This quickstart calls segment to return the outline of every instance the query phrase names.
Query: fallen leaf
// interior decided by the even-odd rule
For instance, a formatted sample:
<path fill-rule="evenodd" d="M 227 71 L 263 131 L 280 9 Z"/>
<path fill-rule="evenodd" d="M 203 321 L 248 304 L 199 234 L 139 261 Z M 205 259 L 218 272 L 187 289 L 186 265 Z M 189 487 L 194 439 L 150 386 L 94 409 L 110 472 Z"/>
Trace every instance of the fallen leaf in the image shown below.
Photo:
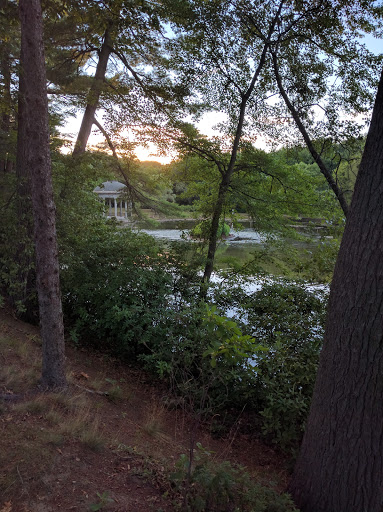
<path fill-rule="evenodd" d="M 12 505 L 10 501 L 9 502 L 5 502 L 3 506 L 0 510 L 0 512 L 11 512 L 12 510 Z"/>

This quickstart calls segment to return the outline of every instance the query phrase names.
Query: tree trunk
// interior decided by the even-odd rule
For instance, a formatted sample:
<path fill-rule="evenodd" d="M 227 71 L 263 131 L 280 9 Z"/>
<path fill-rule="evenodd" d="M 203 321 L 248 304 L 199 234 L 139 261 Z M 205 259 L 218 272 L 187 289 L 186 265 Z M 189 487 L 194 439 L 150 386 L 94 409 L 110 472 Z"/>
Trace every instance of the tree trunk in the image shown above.
<path fill-rule="evenodd" d="M 383 77 L 382 73 L 370 127 L 331 287 L 330 299 L 325 338 L 307 428 L 290 487 L 290 491 L 302 512 L 382 512 L 383 508 L 383 338 Z"/>
<path fill-rule="evenodd" d="M 2 97 L 0 117 L 0 171 L 9 172 L 12 168 L 13 161 L 10 158 L 10 145 L 9 141 L 11 125 L 11 118 L 10 116 L 12 103 L 11 90 L 11 70 L 10 43 L 7 41 L 2 41 L 0 48 L 0 73 L 3 77 L 3 86 L 0 91 Z M 0 0 L 0 8 L 3 12 L 7 13 L 8 0 Z"/>
<path fill-rule="evenodd" d="M 258 65 L 252 77 L 252 79 L 245 93 L 241 95 L 241 100 L 237 125 L 229 162 L 227 168 L 222 170 L 222 176 L 217 199 L 213 212 L 208 245 L 208 253 L 206 262 L 200 292 L 201 299 L 206 299 L 206 285 L 210 280 L 211 275 L 213 271 L 219 225 L 219 221 L 222 211 L 225 198 L 234 170 L 240 143 L 242 136 L 246 110 L 248 102 L 254 90 L 257 81 L 266 61 L 267 52 L 270 46 L 271 38 L 281 12 L 283 5 L 283 1 L 281 1 L 277 11 L 269 26 L 267 36 L 265 40 L 262 52 L 260 56 Z"/>
<path fill-rule="evenodd" d="M 99 54 L 99 58 L 94 79 L 88 97 L 88 101 L 74 149 L 72 154 L 74 157 L 84 153 L 91 131 L 103 86 L 108 62 L 112 49 L 110 39 L 109 29 L 107 29 L 104 36 L 104 40 Z"/>
<path fill-rule="evenodd" d="M 222 181 L 220 185 L 217 199 L 213 213 L 211 221 L 211 226 L 209 235 L 208 248 L 207 258 L 206 260 L 203 278 L 203 283 L 208 283 L 210 280 L 212 272 L 213 272 L 215 255 L 217 244 L 217 239 L 220 219 L 222 212 L 228 186 Z M 202 285 L 200 296 L 201 294 L 201 298 L 206 298 L 206 288 Z M 229 182 L 231 177 L 228 177 Z"/>
<path fill-rule="evenodd" d="M 25 166 L 29 173 L 34 223 L 34 233 L 36 260 L 36 273 L 43 352 L 42 376 L 41 383 L 44 389 L 60 389 L 66 387 L 66 380 L 64 368 L 64 335 L 59 280 L 58 252 L 55 223 L 55 208 L 52 189 L 47 96 L 41 6 L 39 0 L 19 0 L 19 7 L 21 26 L 21 35 L 22 59 L 20 63 L 25 82 L 24 123 L 25 127 L 21 135 L 26 136 Z"/>
<path fill-rule="evenodd" d="M 16 202 L 17 228 L 17 236 L 14 256 L 18 269 L 11 296 L 11 304 L 18 312 L 19 317 L 28 322 L 36 323 L 38 319 L 38 313 L 34 299 L 35 295 L 35 283 L 34 252 L 32 248 L 33 242 L 33 218 L 28 171 L 26 163 L 28 154 L 29 143 L 26 131 L 27 124 L 25 104 L 26 86 L 26 80 L 23 72 L 20 68 L 19 77 L 18 100 L 17 140 L 16 155 L 16 175 L 17 179 Z M 20 62 L 24 62 L 23 49 L 21 49 L 20 58 Z"/>

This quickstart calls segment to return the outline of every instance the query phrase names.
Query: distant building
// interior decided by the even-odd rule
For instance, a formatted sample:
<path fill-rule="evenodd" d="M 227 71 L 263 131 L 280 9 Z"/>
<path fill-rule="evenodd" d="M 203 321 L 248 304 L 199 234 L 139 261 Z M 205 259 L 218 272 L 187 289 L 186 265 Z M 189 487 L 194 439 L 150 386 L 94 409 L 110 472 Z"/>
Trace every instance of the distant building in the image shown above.
<path fill-rule="evenodd" d="M 107 217 L 114 217 L 118 219 L 127 219 L 131 211 L 131 203 L 127 199 L 126 195 L 127 189 L 126 185 L 117 181 L 106 181 L 94 189 L 94 192 L 105 202 L 106 208 L 106 213 Z"/>

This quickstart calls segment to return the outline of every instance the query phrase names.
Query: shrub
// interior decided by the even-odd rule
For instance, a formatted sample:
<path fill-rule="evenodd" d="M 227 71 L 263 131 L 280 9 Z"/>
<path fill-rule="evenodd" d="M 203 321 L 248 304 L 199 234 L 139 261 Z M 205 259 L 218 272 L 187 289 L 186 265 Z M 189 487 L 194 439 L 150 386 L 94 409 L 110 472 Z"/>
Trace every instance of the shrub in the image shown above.
<path fill-rule="evenodd" d="M 190 305 L 175 313 L 168 324 L 166 336 L 152 346 L 152 353 L 141 357 L 149 369 L 156 371 L 159 376 L 165 379 L 176 394 L 182 395 L 184 402 L 190 406 L 199 418 L 205 418 L 209 415 L 238 405 L 243 399 L 242 391 L 249 379 L 253 378 L 254 369 L 250 362 L 253 355 L 264 349 L 251 336 L 243 334 L 235 322 L 219 314 L 214 306 L 199 303 L 194 306 Z"/>
<path fill-rule="evenodd" d="M 147 366 L 167 381 L 172 389 L 184 398 L 183 404 L 188 404 L 201 419 L 217 413 L 245 410 L 257 413 L 262 434 L 265 438 L 285 449 L 294 449 L 302 436 L 311 399 L 322 340 L 326 301 L 320 292 L 312 292 L 294 283 L 267 283 L 260 290 L 248 295 L 230 288 L 229 297 L 221 292 L 215 296 L 218 303 L 225 308 L 230 304 L 234 304 L 238 316 L 243 322 L 236 322 L 219 313 L 218 307 L 190 303 L 167 315 L 166 335 L 151 344 L 151 353 L 141 356 Z M 234 294 L 237 300 L 233 302 Z"/>
<path fill-rule="evenodd" d="M 216 291 L 215 299 L 222 309 L 230 308 L 241 322 L 242 331 L 254 337 L 259 344 L 268 348 L 268 351 L 260 351 L 256 355 L 252 377 L 248 372 L 239 389 L 238 405 L 242 407 L 246 404 L 247 410 L 257 412 L 262 432 L 266 439 L 285 449 L 295 449 L 302 436 L 311 400 L 323 335 L 326 307 L 326 292 L 319 290 L 313 291 L 302 285 L 284 280 L 276 282 L 264 281 L 262 288 L 252 293 L 246 293 L 243 286 L 228 286 Z"/>
<path fill-rule="evenodd" d="M 254 404 L 262 418 L 262 430 L 264 435 L 273 442 L 284 448 L 295 445 L 299 442 L 303 433 L 312 395 L 323 336 L 326 304 L 323 293 L 309 291 L 295 284 L 274 283 L 265 286 L 259 291 L 249 297 L 246 306 L 250 331 L 257 340 L 269 347 L 269 351 L 260 353 L 256 361 L 257 370 L 254 388 Z"/>
<path fill-rule="evenodd" d="M 191 468 L 189 458 L 182 454 L 176 465 L 176 470 L 171 477 L 173 484 L 181 495 L 183 499 L 180 508 L 186 512 L 296 512 L 290 497 L 286 494 L 280 495 L 273 490 L 260 485 L 254 482 L 244 468 L 226 461 L 222 462 L 217 462 L 212 459 L 210 452 L 208 452 L 198 443 L 196 452 L 193 459 L 194 463 Z"/>
<path fill-rule="evenodd" d="M 100 349 L 110 351 L 122 357 L 135 357 L 138 353 L 146 351 L 145 346 L 155 337 L 162 338 L 165 334 L 163 329 L 167 314 L 167 304 L 171 290 L 171 275 L 166 270 L 166 263 L 153 239 L 147 235 L 134 233 L 127 229 L 119 229 L 112 225 L 104 225 L 92 231 L 86 238 L 79 240 L 72 254 L 67 260 L 62 270 L 62 285 L 64 312 L 74 340 L 82 340 L 95 345 Z"/>

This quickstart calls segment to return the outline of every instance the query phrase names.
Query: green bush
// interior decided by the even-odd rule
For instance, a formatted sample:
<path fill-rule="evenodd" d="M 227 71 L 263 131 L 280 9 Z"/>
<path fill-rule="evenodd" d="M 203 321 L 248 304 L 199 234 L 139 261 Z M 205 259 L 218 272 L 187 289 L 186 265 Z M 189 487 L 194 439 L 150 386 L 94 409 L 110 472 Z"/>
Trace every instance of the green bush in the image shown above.
<path fill-rule="evenodd" d="M 16 313 L 27 321 L 37 323 L 39 318 L 35 279 L 35 262 L 31 203 L 26 190 L 26 197 L 18 198 L 19 187 L 16 174 L 6 173 L 0 175 L 0 209 L 1 213 L 0 234 L 0 291 Z M 93 192 L 96 181 L 108 176 L 105 163 L 99 156 L 86 155 L 79 164 L 70 157 L 53 151 L 52 169 L 56 209 L 56 223 L 59 247 L 59 257 L 64 266 L 74 251 L 78 240 L 86 236 L 94 227 L 105 223 L 102 213 L 103 208 Z"/>
<path fill-rule="evenodd" d="M 0 209 L 1 213 L 0 232 L 0 292 L 3 296 L 5 302 L 11 306 L 15 313 L 25 320 L 34 323 L 38 322 L 38 308 L 35 284 L 35 258 L 34 254 L 32 217 L 29 207 L 29 202 L 27 198 L 18 202 L 17 193 L 18 188 L 16 175 L 9 173 L 0 174 Z"/>
<path fill-rule="evenodd" d="M 62 292 L 65 317 L 70 326 L 73 339 L 91 343 L 101 350 L 108 350 L 121 357 L 134 357 L 143 352 L 154 337 L 161 338 L 166 335 L 164 331 L 167 314 L 167 303 L 171 290 L 171 274 L 166 271 L 166 261 L 151 237 L 107 224 L 94 230 L 86 237 L 78 241 L 73 254 L 69 255 L 62 270 Z"/>
<path fill-rule="evenodd" d="M 189 304 L 168 317 L 167 335 L 151 345 L 152 353 L 140 357 L 145 361 L 146 367 L 153 371 L 166 380 L 173 392 L 183 397 L 183 403 L 192 409 L 200 419 L 232 407 L 236 408 L 243 400 L 243 390 L 254 377 L 254 368 L 251 364 L 251 357 L 265 349 L 249 335 L 243 335 L 237 324 L 233 321 L 218 313 L 215 306 L 208 306 L 203 303 Z"/>
<path fill-rule="evenodd" d="M 189 458 L 182 454 L 176 465 L 176 471 L 170 476 L 173 484 L 182 497 L 182 503 L 179 503 L 180 509 L 185 512 L 297 512 L 289 496 L 285 494 L 280 495 L 271 489 L 260 485 L 253 481 L 244 468 L 226 461 L 222 462 L 213 461 L 210 454 L 197 442 L 197 449 L 194 454 L 192 467 Z"/>
<path fill-rule="evenodd" d="M 261 289 L 250 294 L 246 294 L 242 286 L 232 286 L 216 292 L 215 299 L 222 309 L 233 308 L 236 315 L 242 322 L 241 327 L 243 332 L 252 336 L 259 344 L 269 349 L 258 352 L 253 363 L 254 369 L 253 375 L 248 372 L 238 388 L 238 406 L 257 413 L 263 436 L 268 440 L 285 449 L 295 449 L 302 436 L 311 400 L 323 336 L 326 307 L 326 291 L 309 291 L 302 285 L 285 281 L 275 282 L 265 281 Z"/>
<path fill-rule="evenodd" d="M 201 419 L 217 414 L 232 413 L 235 418 L 242 409 L 257 414 L 257 422 L 263 436 L 268 440 L 287 450 L 295 448 L 302 437 L 311 399 L 322 340 L 326 301 L 320 292 L 311 292 L 296 284 L 283 282 L 264 285 L 262 289 L 248 296 L 242 291 L 230 289 L 229 296 L 221 292 L 214 297 L 224 310 L 230 303 L 238 307 L 237 314 L 243 321 L 239 323 L 221 314 L 216 306 L 188 303 L 176 311 L 168 312 L 165 336 L 155 339 L 151 345 L 151 352 L 141 356 L 147 367 L 166 380 L 175 393 L 183 397 L 183 404 L 188 404 Z"/>
<path fill-rule="evenodd" d="M 258 292 L 249 297 L 246 306 L 251 333 L 260 342 L 269 347 L 269 351 L 260 353 L 256 361 L 257 370 L 254 391 L 255 405 L 262 418 L 262 430 L 264 435 L 273 442 L 284 448 L 296 445 L 302 437 L 312 395 L 323 336 L 326 305 L 325 298 L 318 292 L 314 293 L 294 284 L 284 284 L 273 283 L 265 286 Z"/>

